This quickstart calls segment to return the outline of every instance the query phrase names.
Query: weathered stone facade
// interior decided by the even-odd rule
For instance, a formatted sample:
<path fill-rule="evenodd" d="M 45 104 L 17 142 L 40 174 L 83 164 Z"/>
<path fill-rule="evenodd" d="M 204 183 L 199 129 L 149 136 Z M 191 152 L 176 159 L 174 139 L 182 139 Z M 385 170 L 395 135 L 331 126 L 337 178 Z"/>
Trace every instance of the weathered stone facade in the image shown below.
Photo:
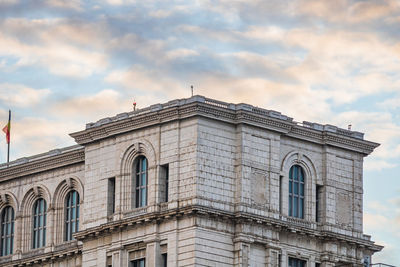
<path fill-rule="evenodd" d="M 297 266 L 361 266 L 364 257 L 382 249 L 363 234 L 362 216 L 363 186 L 363 159 L 379 145 L 363 139 L 363 134 L 338 128 L 334 126 L 306 122 L 298 123 L 280 113 L 243 104 L 229 104 L 198 96 L 187 99 L 176 100 L 88 124 L 85 130 L 71 134 L 79 145 L 15 161 L 0 167 L 0 209 L 10 205 L 15 211 L 13 254 L 0 257 L 0 266 L 52 266 L 117 267 L 140 266 L 139 258 L 148 266 L 181 266 L 289 266 L 289 261 L 296 262 Z M 34 202 L 41 197 L 47 202 L 47 218 L 45 246 L 32 250 L 32 211 Z M 80 195 L 79 231 L 74 234 L 75 240 L 65 242 L 65 198 L 72 189 Z M 302 216 L 289 216 L 289 192 L 293 186 L 289 172 L 293 166 L 298 166 L 304 173 Z M 148 163 L 145 189 L 146 205 L 136 208 L 139 195 L 135 178 L 135 165 L 140 157 L 145 157 Z"/>

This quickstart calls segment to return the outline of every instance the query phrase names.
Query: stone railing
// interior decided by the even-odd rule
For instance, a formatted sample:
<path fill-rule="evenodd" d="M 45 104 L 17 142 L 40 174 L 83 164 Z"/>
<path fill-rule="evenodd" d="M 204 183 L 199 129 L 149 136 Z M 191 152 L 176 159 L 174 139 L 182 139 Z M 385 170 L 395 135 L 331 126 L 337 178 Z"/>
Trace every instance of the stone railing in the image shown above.
<path fill-rule="evenodd" d="M 128 211 L 124 213 L 124 217 L 133 217 L 145 214 L 147 213 L 147 207 L 144 207 L 140 208 L 136 208 L 133 210 Z"/>
<path fill-rule="evenodd" d="M 45 249 L 43 248 L 38 248 L 40 249 L 36 249 L 23 253 L 22 254 L 22 258 L 27 258 L 34 257 L 40 255 L 42 255 L 45 251 Z"/>
<path fill-rule="evenodd" d="M 11 261 L 12 259 L 12 255 L 7 255 L 9 256 L 1 256 L 0 259 L 0 264 Z"/>
<path fill-rule="evenodd" d="M 273 110 L 269 110 L 243 103 L 237 104 L 229 103 L 204 97 L 204 96 L 197 95 L 190 98 L 173 100 L 166 103 L 152 105 L 148 107 L 129 112 L 119 114 L 113 117 L 104 118 L 96 122 L 86 123 L 86 129 L 89 129 L 99 127 L 103 125 L 118 121 L 152 112 L 156 112 L 168 108 L 194 103 L 201 103 L 225 109 L 236 111 L 244 110 L 255 114 L 268 117 L 293 123 L 295 125 L 320 131 L 331 132 L 350 137 L 363 140 L 364 134 L 362 133 L 341 128 L 331 125 L 325 125 L 304 121 L 302 123 L 293 121 L 294 119 Z"/>
<path fill-rule="evenodd" d="M 159 206 L 159 208 L 161 212 L 168 210 L 168 202 L 163 202 L 165 203 L 160 203 Z"/>
<path fill-rule="evenodd" d="M 315 228 L 315 224 L 311 222 L 307 221 L 306 220 L 292 217 L 283 216 L 280 218 L 284 221 L 285 221 L 291 225 L 298 227 L 308 228 L 313 229 Z"/>

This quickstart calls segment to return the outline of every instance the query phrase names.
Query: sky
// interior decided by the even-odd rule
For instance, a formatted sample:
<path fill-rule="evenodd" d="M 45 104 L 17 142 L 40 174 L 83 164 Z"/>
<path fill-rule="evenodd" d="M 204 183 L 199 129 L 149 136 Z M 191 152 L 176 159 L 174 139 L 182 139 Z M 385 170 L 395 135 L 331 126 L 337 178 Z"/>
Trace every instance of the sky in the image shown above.
<path fill-rule="evenodd" d="M 373 261 L 399 265 L 400 259 L 400 0 L 363 1 L 343 0 L 328 1 L 314 0 L 214 0 L 173 0 L 167 1 L 145 0 L 101 0 L 95 1 L 65 0 L 0 0 L 0 123 L 7 124 L 8 110 L 12 110 L 12 133 L 11 160 L 75 144 L 69 133 L 84 129 L 86 123 L 132 110 L 132 102 L 136 100 L 138 108 L 179 98 L 191 97 L 190 86 L 194 85 L 194 93 L 227 102 L 249 104 L 279 111 L 297 121 L 308 121 L 336 125 L 345 129 L 350 123 L 353 130 L 364 132 L 366 139 L 382 144 L 364 162 L 364 232 L 379 244 L 384 245 L 385 249 L 373 257 Z M 4 137 L 0 143 L 0 161 L 5 163 L 7 147 Z"/>

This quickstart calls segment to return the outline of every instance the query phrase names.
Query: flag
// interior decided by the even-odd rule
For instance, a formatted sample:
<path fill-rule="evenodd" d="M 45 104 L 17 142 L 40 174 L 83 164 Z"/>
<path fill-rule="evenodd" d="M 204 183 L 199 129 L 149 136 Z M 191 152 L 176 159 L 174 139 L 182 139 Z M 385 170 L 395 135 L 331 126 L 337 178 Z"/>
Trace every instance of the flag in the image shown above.
<path fill-rule="evenodd" d="M 2 129 L 3 131 L 6 135 L 6 141 L 8 145 L 10 142 L 10 132 L 11 124 L 10 122 L 11 118 L 11 114 L 9 117 L 9 120 L 6 126 Z"/>

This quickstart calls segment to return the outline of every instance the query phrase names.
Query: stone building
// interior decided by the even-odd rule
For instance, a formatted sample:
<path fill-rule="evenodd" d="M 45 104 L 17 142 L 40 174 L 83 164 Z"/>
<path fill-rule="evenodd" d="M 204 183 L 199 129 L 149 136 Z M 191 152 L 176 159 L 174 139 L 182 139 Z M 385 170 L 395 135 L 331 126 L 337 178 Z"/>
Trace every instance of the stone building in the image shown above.
<path fill-rule="evenodd" d="M 364 260 L 382 248 L 363 233 L 363 158 L 372 152 L 379 144 L 364 140 L 362 133 L 309 122 L 298 123 L 281 113 L 244 104 L 230 104 L 198 96 L 194 96 L 122 114 L 87 124 L 85 130 L 71 134 L 77 145 L 14 161 L 0 166 L 1 251 L 0 266 L 90 267 L 197 266 L 286 266 L 295 267 L 362 266 Z"/>

